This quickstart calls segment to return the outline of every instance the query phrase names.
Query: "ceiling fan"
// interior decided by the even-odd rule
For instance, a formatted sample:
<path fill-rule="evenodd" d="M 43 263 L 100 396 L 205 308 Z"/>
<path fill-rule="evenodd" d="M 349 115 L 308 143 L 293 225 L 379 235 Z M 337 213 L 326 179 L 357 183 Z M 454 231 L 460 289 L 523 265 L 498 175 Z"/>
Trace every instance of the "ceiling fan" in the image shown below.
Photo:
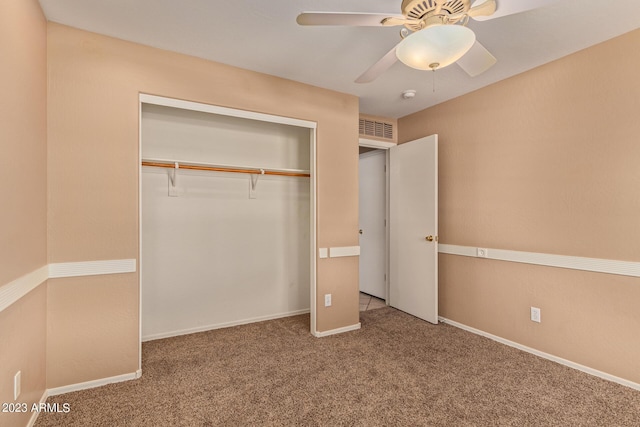
<path fill-rule="evenodd" d="M 398 60 L 411 67 L 423 70 L 436 70 L 447 66 L 455 62 L 472 77 L 479 75 L 494 65 L 498 61 L 489 51 L 476 40 L 475 35 L 466 25 L 470 18 L 482 21 L 509 15 L 540 7 L 556 0 L 403 0 L 401 6 L 402 14 L 314 12 L 303 12 L 297 18 L 297 24 L 302 25 L 377 26 L 402 26 L 400 33 L 402 40 L 354 81 L 358 83 L 367 83 L 376 79 Z"/>

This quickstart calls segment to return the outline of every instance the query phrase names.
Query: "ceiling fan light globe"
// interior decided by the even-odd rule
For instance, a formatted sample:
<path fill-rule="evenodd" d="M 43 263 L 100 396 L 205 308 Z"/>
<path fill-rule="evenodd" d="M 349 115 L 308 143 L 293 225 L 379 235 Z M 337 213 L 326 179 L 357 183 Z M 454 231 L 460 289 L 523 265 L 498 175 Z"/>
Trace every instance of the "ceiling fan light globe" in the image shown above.
<path fill-rule="evenodd" d="M 442 68 L 452 64 L 462 57 L 475 43 L 476 37 L 472 30 L 462 25 L 433 25 L 409 35 L 396 46 L 396 55 L 401 62 L 410 67 L 422 70 L 434 70 L 433 64 L 438 64 L 437 69 Z"/>

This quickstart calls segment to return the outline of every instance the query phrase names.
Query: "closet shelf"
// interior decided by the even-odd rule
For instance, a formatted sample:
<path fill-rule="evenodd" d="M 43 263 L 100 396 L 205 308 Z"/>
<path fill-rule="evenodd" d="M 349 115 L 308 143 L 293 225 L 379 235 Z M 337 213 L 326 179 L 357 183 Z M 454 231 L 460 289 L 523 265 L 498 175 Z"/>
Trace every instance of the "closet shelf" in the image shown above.
<path fill-rule="evenodd" d="M 148 167 L 156 167 L 174 169 L 182 169 L 206 171 L 241 173 L 287 176 L 302 177 L 310 177 L 310 170 L 294 169 L 260 168 L 253 167 L 226 165 L 181 161 L 158 159 L 142 159 L 141 164 Z"/>

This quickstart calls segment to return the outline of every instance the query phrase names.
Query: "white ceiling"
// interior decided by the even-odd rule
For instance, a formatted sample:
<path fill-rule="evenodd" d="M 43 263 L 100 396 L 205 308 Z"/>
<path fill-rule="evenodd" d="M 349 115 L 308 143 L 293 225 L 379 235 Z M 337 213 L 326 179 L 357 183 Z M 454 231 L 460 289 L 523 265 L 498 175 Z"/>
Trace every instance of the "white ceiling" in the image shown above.
<path fill-rule="evenodd" d="M 469 25 L 481 43 L 498 59 L 498 63 L 484 74 L 472 79 L 456 65 L 434 72 L 414 70 L 398 62 L 375 82 L 357 85 L 353 81 L 394 46 L 399 40 L 399 27 L 301 27 L 296 24 L 296 16 L 304 11 L 369 12 L 399 14 L 401 0 L 213 0 L 39 0 L 48 20 L 90 31 L 168 50 L 179 52 L 359 96 L 361 113 L 398 118 L 472 91 L 640 27 L 640 0 L 559 0 L 554 4 L 519 14 L 481 22 L 471 20 Z M 417 96 L 411 100 L 403 100 L 400 93 L 407 89 L 417 90 Z M 593 63 L 594 68 L 608 65 Z"/>

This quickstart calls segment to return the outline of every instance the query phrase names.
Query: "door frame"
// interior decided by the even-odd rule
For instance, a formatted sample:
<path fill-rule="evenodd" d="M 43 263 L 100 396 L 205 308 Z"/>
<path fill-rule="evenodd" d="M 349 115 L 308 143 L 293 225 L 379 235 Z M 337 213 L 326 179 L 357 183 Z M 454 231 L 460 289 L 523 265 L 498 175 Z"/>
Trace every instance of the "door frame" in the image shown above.
<path fill-rule="evenodd" d="M 310 243 L 310 332 L 314 337 L 317 333 L 316 324 L 317 256 L 317 122 L 269 114 L 231 108 L 161 96 L 139 93 L 138 102 L 139 125 L 138 146 L 138 249 L 138 271 L 139 311 L 138 316 L 139 322 L 138 341 L 139 361 L 138 372 L 142 371 L 142 254 L 142 108 L 143 104 L 150 104 L 221 115 L 307 128 L 309 132 L 309 138 L 310 150 L 309 159 L 310 215 Z"/>
<path fill-rule="evenodd" d="M 388 222 L 390 210 L 389 199 L 389 149 L 397 145 L 396 143 L 384 141 L 372 140 L 373 139 L 359 138 L 359 146 L 362 147 L 372 148 L 384 150 L 385 160 L 385 219 L 387 222 L 385 229 L 385 240 L 384 244 L 385 258 L 385 263 L 384 267 L 385 275 L 385 303 L 388 305 L 390 289 L 389 286 L 389 243 L 390 239 Z"/>
<path fill-rule="evenodd" d="M 387 190 L 388 184 L 386 167 L 388 159 L 388 150 L 375 149 L 361 154 L 359 154 L 359 174 L 362 178 L 363 164 L 363 160 L 375 157 L 384 163 L 384 168 L 382 182 L 382 186 L 376 186 L 374 193 L 382 192 L 383 200 L 381 201 L 382 205 L 381 211 L 376 210 L 378 214 L 382 215 L 384 219 L 382 238 L 380 244 L 382 251 L 382 267 L 383 273 L 382 294 L 378 296 L 370 294 L 382 299 L 387 300 L 387 294 L 386 283 L 387 285 L 386 270 L 387 260 L 389 256 L 388 249 L 388 239 L 386 234 L 387 228 L 386 224 L 388 207 L 387 194 Z M 359 264 L 359 286 L 360 292 L 363 292 L 361 287 L 363 276 L 362 262 L 363 253 L 362 249 L 364 246 L 362 243 L 363 235 L 361 232 L 359 240 L 360 251 Z M 359 227 L 362 232 L 363 224 L 361 221 L 363 212 L 362 205 L 363 200 L 361 191 L 363 183 L 360 179 L 359 188 Z M 375 179 L 377 182 L 379 178 L 377 170 Z M 370 246 L 379 246 L 376 244 L 370 244 Z M 370 175 L 365 175 L 366 178 L 370 178 Z"/>

